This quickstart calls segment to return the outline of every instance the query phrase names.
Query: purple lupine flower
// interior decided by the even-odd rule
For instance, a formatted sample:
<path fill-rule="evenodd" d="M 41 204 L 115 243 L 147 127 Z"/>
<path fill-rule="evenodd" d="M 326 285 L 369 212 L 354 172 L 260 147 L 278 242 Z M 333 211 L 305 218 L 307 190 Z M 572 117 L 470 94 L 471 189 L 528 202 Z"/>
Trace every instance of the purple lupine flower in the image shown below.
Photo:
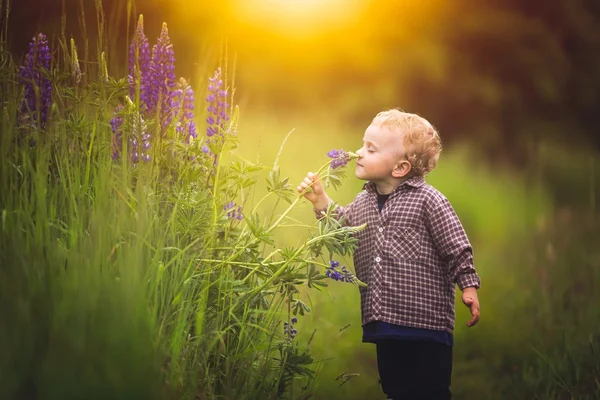
<path fill-rule="evenodd" d="M 297 335 L 298 331 L 294 328 L 294 324 L 296 324 L 297 320 L 295 317 L 291 319 L 291 323 L 288 323 L 286 320 L 283 325 L 283 330 L 284 334 L 289 336 L 289 339 L 292 339 Z"/>
<path fill-rule="evenodd" d="M 353 276 L 351 272 L 347 270 L 346 266 L 342 266 L 340 271 L 335 268 L 339 267 L 339 262 L 331 260 L 330 265 L 325 272 L 325 276 L 337 281 L 346 282 L 350 283 L 354 282 Z"/>
<path fill-rule="evenodd" d="M 335 169 L 346 166 L 351 159 L 351 153 L 347 152 L 342 149 L 338 150 L 334 149 L 327 153 L 327 157 L 332 158 L 330 165 L 332 169 Z"/>
<path fill-rule="evenodd" d="M 238 206 L 236 210 L 232 210 L 235 206 L 235 202 L 230 202 L 225 205 L 225 210 L 231 210 L 227 212 L 227 217 L 233 219 L 242 220 L 243 218 L 242 210 L 242 206 Z"/>
<path fill-rule="evenodd" d="M 151 93 L 148 110 L 151 114 L 157 112 L 159 113 L 159 120 L 164 132 L 172 120 L 174 90 L 176 82 L 175 69 L 175 60 L 174 51 L 168 33 L 167 24 L 163 22 L 161 33 L 157 42 L 152 49 L 151 64 Z"/>
<path fill-rule="evenodd" d="M 24 65 L 20 67 L 20 81 L 24 86 L 24 94 L 22 103 L 20 109 L 21 114 L 31 112 L 34 125 L 37 121 L 39 112 L 40 127 L 44 128 L 47 122 L 51 99 L 52 84 L 50 80 L 45 76 L 42 70 L 49 71 L 51 62 L 51 54 L 48 42 L 46 37 L 43 33 L 39 33 L 30 43 L 28 52 L 25 58 Z"/>
<path fill-rule="evenodd" d="M 193 120 L 194 116 L 194 91 L 184 78 L 180 78 L 176 89 L 174 93 L 172 105 L 173 109 L 173 116 L 178 116 L 178 121 L 176 127 L 177 134 L 185 138 L 185 142 L 189 144 L 191 138 L 197 138 L 196 126 Z"/>
<path fill-rule="evenodd" d="M 130 44 L 129 51 L 129 86 L 130 98 L 135 101 L 136 89 L 139 82 L 140 104 L 142 110 L 147 111 L 152 101 L 151 96 L 151 61 L 149 41 L 144 32 L 143 15 L 140 15 L 135 33 Z"/>
<path fill-rule="evenodd" d="M 214 73 L 213 77 L 209 78 L 209 85 L 208 87 L 209 93 L 205 100 L 208 102 L 207 110 L 209 115 L 206 121 L 208 126 L 206 132 L 207 136 L 211 137 L 218 133 L 222 134 L 225 127 L 225 123 L 229 120 L 227 97 L 227 89 L 223 89 L 223 83 L 221 73 L 221 68 L 219 67 Z"/>

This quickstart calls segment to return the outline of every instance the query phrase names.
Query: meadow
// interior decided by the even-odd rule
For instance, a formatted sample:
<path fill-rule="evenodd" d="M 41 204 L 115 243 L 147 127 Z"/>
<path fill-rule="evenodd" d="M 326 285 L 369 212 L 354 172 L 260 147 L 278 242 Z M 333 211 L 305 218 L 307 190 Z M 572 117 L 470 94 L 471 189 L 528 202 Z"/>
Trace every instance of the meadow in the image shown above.
<path fill-rule="evenodd" d="M 350 273 L 347 283 L 326 277 L 332 259 L 352 269 L 353 231 L 329 219 L 317 223 L 310 205 L 294 192 L 306 172 L 319 170 L 328 178 L 330 195 L 342 204 L 350 202 L 363 185 L 353 175 L 352 165 L 332 170 L 326 153 L 332 149 L 356 150 L 368 121 L 361 125 L 336 118 L 336 113 L 299 112 L 284 115 L 238 103 L 235 82 L 236 65 L 225 54 L 190 83 L 174 75 L 176 58 L 165 24 L 159 38 L 146 38 L 142 17 L 132 29 L 129 63 L 119 69 L 109 68 L 110 54 L 99 49 L 83 63 L 80 49 L 67 36 L 35 36 L 28 58 L 14 59 L 7 50 L 7 32 L 0 38 L 2 102 L 0 152 L 0 398 L 15 399 L 332 399 L 384 399 L 378 385 L 374 346 L 361 343 L 358 284 Z M 481 277 L 482 320 L 475 328 L 466 328 L 467 310 L 458 302 L 453 391 L 457 399 L 553 399 L 588 400 L 600 398 L 600 251 L 597 246 L 600 229 L 596 199 L 600 185 L 600 163 L 593 149 L 566 151 L 561 143 L 538 142 L 538 159 L 530 172 L 489 164 L 475 143 L 465 141 L 446 148 L 438 167 L 427 179 L 451 200 L 474 246 L 476 266 Z"/>

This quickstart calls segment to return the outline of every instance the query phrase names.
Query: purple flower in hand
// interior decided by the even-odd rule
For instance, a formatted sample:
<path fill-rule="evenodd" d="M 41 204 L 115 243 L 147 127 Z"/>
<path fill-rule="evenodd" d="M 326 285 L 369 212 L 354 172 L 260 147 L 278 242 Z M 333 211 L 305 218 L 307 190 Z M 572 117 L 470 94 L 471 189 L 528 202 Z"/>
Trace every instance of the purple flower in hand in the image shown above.
<path fill-rule="evenodd" d="M 358 158 L 358 155 L 352 152 L 346 151 L 342 149 L 336 150 L 338 149 L 334 149 L 327 153 L 327 157 L 332 158 L 330 165 L 332 169 L 340 168 L 346 166 L 349 161 L 355 158 Z"/>

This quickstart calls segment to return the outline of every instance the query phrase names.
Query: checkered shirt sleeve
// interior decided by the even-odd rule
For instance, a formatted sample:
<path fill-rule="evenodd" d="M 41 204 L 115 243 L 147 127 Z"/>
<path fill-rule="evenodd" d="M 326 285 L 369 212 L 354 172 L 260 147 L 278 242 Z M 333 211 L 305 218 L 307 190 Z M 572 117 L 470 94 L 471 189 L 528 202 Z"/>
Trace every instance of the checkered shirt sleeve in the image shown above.
<path fill-rule="evenodd" d="M 466 233 L 456 213 L 447 198 L 440 196 L 434 203 L 427 208 L 426 217 L 426 223 L 436 249 L 441 258 L 446 262 L 450 280 L 458 285 L 461 291 L 468 287 L 480 288 L 480 281 L 474 267 L 473 250 Z"/>

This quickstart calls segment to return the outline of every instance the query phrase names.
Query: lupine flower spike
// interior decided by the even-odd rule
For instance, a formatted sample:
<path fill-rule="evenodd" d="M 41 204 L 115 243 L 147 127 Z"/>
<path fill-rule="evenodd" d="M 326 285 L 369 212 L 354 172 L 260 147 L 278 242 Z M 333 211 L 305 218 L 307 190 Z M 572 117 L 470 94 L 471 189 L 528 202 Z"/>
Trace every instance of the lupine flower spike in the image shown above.
<path fill-rule="evenodd" d="M 50 80 L 43 74 L 42 70 L 49 71 L 51 62 L 51 54 L 47 39 L 43 33 L 40 33 L 33 38 L 29 46 L 29 50 L 25 58 L 24 65 L 20 67 L 20 81 L 24 86 L 24 94 L 23 101 L 20 108 L 20 112 L 25 114 L 31 112 L 34 127 L 39 122 L 39 127 L 44 128 L 47 122 L 51 99 L 52 84 Z"/>
<path fill-rule="evenodd" d="M 152 51 L 151 64 L 151 95 L 148 107 L 151 115 L 158 111 L 163 133 L 172 120 L 173 114 L 172 99 L 175 93 L 174 89 L 176 84 L 175 69 L 175 60 L 174 51 L 168 33 L 167 24 L 163 23 L 160 36 Z"/>
<path fill-rule="evenodd" d="M 180 78 L 177 88 L 173 97 L 173 115 L 178 116 L 178 121 L 176 125 L 176 131 L 179 136 L 183 137 L 186 143 L 189 144 L 192 138 L 197 138 L 196 126 L 194 120 L 194 91 L 184 78 Z"/>
<path fill-rule="evenodd" d="M 152 89 L 151 82 L 152 78 L 150 48 L 149 42 L 144 32 L 143 15 L 140 15 L 135 33 L 130 44 L 129 51 L 129 80 L 130 98 L 135 101 L 138 82 L 139 82 L 140 108 L 143 111 L 147 111 L 152 103 Z"/>
<path fill-rule="evenodd" d="M 233 209 L 235 208 L 235 203 L 233 201 L 226 203 L 224 206 L 224 210 L 227 211 L 227 217 L 233 219 L 242 220 L 243 218 L 242 210 L 242 206 L 238 206 L 237 209 Z"/>
<path fill-rule="evenodd" d="M 227 99 L 227 90 L 223 88 L 223 83 L 221 73 L 221 68 L 218 68 L 212 78 L 209 78 L 209 87 L 208 85 L 209 94 L 206 99 L 208 105 L 207 110 L 208 112 L 206 136 L 211 137 L 218 133 L 222 134 L 222 130 L 225 128 L 225 124 L 230 118 L 227 110 L 228 106 Z"/>
<path fill-rule="evenodd" d="M 297 335 L 298 331 L 294 328 L 294 324 L 298 323 L 297 322 L 297 318 L 293 317 L 289 324 L 286 320 L 284 323 L 284 327 L 283 328 L 284 334 L 288 336 L 290 340 L 294 338 Z"/>
<path fill-rule="evenodd" d="M 339 262 L 330 259 L 330 266 L 326 268 L 325 276 L 326 276 L 334 280 L 344 282 L 356 284 L 360 286 L 368 286 L 362 282 L 350 271 L 345 267 L 347 266 L 342 266 L 340 270 L 336 269 L 340 266 Z"/>
<path fill-rule="evenodd" d="M 337 150 L 335 149 L 327 153 L 328 157 L 332 158 L 330 165 L 333 170 L 338 168 L 345 167 L 350 160 L 358 158 L 357 154 L 352 152 L 346 151 L 342 149 Z"/>

